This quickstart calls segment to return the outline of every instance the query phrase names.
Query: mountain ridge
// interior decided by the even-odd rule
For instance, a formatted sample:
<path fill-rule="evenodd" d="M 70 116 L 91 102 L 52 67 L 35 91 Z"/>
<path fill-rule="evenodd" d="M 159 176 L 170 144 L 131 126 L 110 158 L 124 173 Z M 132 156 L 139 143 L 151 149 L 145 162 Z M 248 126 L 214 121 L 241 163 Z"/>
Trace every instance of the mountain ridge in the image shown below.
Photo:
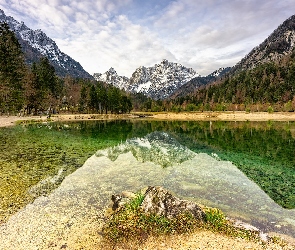
<path fill-rule="evenodd" d="M 262 43 L 255 47 L 247 54 L 235 65 L 232 67 L 225 68 L 225 71 L 218 75 L 219 76 L 214 77 L 214 72 L 206 77 L 205 78 L 199 77 L 194 78 L 189 82 L 185 84 L 172 95 L 171 98 L 183 97 L 187 95 L 192 95 L 202 86 L 206 86 L 212 84 L 221 83 L 222 78 L 233 77 L 241 72 L 254 69 L 260 65 L 271 62 L 278 63 L 286 56 L 291 55 L 295 47 L 295 15 L 292 15 L 276 28 Z"/>
<path fill-rule="evenodd" d="M 292 53 L 295 43 L 295 15 L 293 15 L 287 19 L 274 30 L 262 43 L 255 47 L 243 58 L 232 68 L 231 73 L 232 74 L 243 70 L 252 69 L 263 63 L 278 61 L 284 56 Z"/>
<path fill-rule="evenodd" d="M 199 76 L 192 68 L 188 68 L 178 63 L 170 62 L 164 58 L 160 63 L 150 67 L 140 66 L 135 70 L 130 78 L 122 76 L 118 76 L 115 70 L 111 68 L 103 74 L 99 73 L 96 73 L 93 75 L 96 80 L 100 81 L 104 81 L 107 83 L 125 90 L 134 93 L 142 93 L 147 96 L 153 99 L 159 100 L 164 99 L 168 97 L 177 89 L 190 80 L 195 76 Z"/>
<path fill-rule="evenodd" d="M 3 10 L 0 9 L 0 22 L 6 22 L 9 26 L 11 30 L 15 33 L 22 47 L 25 57 L 26 63 L 30 65 L 34 62 L 38 62 L 41 57 L 47 57 L 56 71 L 57 75 L 64 77 L 64 76 L 69 75 L 80 78 L 93 78 L 89 73 L 84 70 L 80 63 L 76 61 L 66 54 L 61 51 L 58 47 L 55 41 L 48 37 L 41 29 L 33 30 L 27 27 L 24 22 L 19 22 L 10 16 L 6 16 Z"/>

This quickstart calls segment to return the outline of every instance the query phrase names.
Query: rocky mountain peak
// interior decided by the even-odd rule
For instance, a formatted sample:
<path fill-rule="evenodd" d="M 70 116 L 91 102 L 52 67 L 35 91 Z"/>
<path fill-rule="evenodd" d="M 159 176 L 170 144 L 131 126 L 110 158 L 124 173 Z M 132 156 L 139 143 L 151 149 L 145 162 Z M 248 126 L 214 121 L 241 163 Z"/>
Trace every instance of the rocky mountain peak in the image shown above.
<path fill-rule="evenodd" d="M 0 22 L 4 22 L 8 24 L 10 28 L 16 35 L 22 47 L 22 49 L 25 55 L 26 62 L 29 64 L 36 62 L 42 57 L 47 57 L 51 63 L 55 68 L 57 75 L 63 76 L 70 75 L 74 77 L 87 78 L 93 78 L 82 67 L 79 63 L 61 51 L 53 40 L 46 35 L 41 29 L 33 30 L 27 27 L 24 22 L 18 22 L 12 17 L 5 15 L 4 11 L 0 9 Z"/>
<path fill-rule="evenodd" d="M 117 75 L 117 72 L 116 71 L 112 66 L 107 72 L 112 75 Z"/>
<path fill-rule="evenodd" d="M 270 36 L 266 39 L 260 45 L 256 47 L 237 64 L 233 69 L 232 73 L 243 70 L 253 69 L 260 64 L 270 62 L 276 62 L 280 60 L 284 56 L 289 54 L 293 52 L 295 41 L 295 14 L 282 23 L 278 28 L 274 30 Z"/>
<path fill-rule="evenodd" d="M 112 85 L 121 89 L 127 90 L 129 83 L 129 78 L 128 78 L 124 76 L 119 76 L 116 71 L 112 66 L 109 70 L 102 74 L 100 73 L 95 73 L 93 76 L 95 80 L 107 83 L 108 84 Z"/>
<path fill-rule="evenodd" d="M 130 79 L 126 77 L 118 76 L 113 68 L 112 68 L 103 74 L 96 73 L 94 76 L 96 80 L 103 81 L 107 83 L 128 91 L 136 93 L 142 93 L 154 99 L 165 99 L 170 95 L 178 88 L 190 80 L 194 77 L 198 75 L 192 68 L 187 68 L 180 64 L 171 62 L 170 62 L 164 58 L 160 63 L 150 67 L 141 66 L 135 70 Z"/>

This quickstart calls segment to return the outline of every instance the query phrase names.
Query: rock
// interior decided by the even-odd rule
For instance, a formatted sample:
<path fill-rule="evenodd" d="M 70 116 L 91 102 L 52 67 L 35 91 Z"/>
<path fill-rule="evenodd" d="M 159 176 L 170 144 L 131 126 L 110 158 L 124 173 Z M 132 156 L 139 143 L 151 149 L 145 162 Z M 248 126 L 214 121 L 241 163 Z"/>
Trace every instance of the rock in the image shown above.
<path fill-rule="evenodd" d="M 174 196 L 162 187 L 149 187 L 145 193 L 145 197 L 141 205 L 142 208 L 145 213 L 150 213 L 169 218 L 176 218 L 179 214 L 187 212 L 191 213 L 195 218 L 199 220 L 204 220 L 205 214 L 199 206 L 195 203 L 190 201 L 182 200 Z"/>
<path fill-rule="evenodd" d="M 149 187 L 142 190 L 141 193 L 144 193 L 144 199 L 141 205 L 142 211 L 146 213 L 154 214 L 166 217 L 171 219 L 177 217 L 179 214 L 188 212 L 192 214 L 196 220 L 204 220 L 205 214 L 201 208 L 195 203 L 190 201 L 180 199 L 174 196 L 169 192 L 162 187 Z M 119 195 L 112 195 L 112 201 L 113 203 L 111 207 L 113 212 L 117 211 L 132 199 L 136 197 L 136 194 L 128 191 L 124 191 Z"/>
<path fill-rule="evenodd" d="M 122 200 L 122 196 L 120 195 L 112 195 L 111 199 L 113 203 L 112 208 L 113 211 L 117 210 L 119 208 L 121 200 Z"/>
<path fill-rule="evenodd" d="M 112 195 L 111 199 L 113 203 L 112 206 L 112 210 L 115 211 L 121 208 L 122 207 L 132 199 L 134 199 L 136 196 L 136 194 L 132 192 L 128 191 L 124 191 L 119 195 Z"/>
<path fill-rule="evenodd" d="M 267 242 L 270 240 L 269 235 L 263 232 L 259 229 L 255 227 L 254 226 L 239 220 L 228 219 L 233 225 L 235 228 L 242 229 L 252 232 L 252 234 L 256 234 L 263 242 Z"/>

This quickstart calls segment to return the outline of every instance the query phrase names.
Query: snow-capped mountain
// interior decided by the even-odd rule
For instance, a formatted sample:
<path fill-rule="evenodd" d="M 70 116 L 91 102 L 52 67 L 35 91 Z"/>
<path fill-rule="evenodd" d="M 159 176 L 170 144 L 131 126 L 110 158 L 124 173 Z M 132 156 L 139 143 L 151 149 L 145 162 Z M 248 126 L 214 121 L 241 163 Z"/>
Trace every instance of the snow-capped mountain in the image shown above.
<path fill-rule="evenodd" d="M 138 93 L 142 93 L 146 95 L 155 99 L 165 99 L 177 89 L 184 84 L 189 81 L 194 77 L 196 77 L 196 72 L 191 68 L 187 68 L 180 64 L 176 63 L 169 62 L 164 59 L 160 64 L 156 64 L 152 67 L 141 67 L 136 70 L 132 75 L 130 79 L 130 83 L 129 90 Z"/>
<path fill-rule="evenodd" d="M 109 70 L 102 74 L 100 73 L 94 73 L 93 77 L 94 77 L 95 80 L 104 82 L 106 83 L 114 86 L 121 89 L 127 90 L 127 89 L 129 85 L 129 78 L 124 76 L 119 76 L 115 70 L 115 69 L 111 67 Z"/>
<path fill-rule="evenodd" d="M 146 67 L 142 66 L 136 69 L 129 80 L 127 77 L 118 76 L 115 70 L 112 68 L 103 74 L 96 73 L 94 76 L 96 80 L 103 81 L 130 92 L 137 93 L 142 93 L 151 98 L 156 99 L 164 99 L 168 97 L 177 89 L 198 75 L 192 68 L 187 68 L 177 63 L 167 62 L 169 61 L 164 59 L 160 64 L 156 64 L 152 67 Z"/>
<path fill-rule="evenodd" d="M 22 22 L 18 22 L 12 17 L 5 15 L 4 11 L 0 9 L 0 22 L 6 22 L 9 26 L 11 30 L 15 33 L 22 47 L 22 49 L 25 55 L 26 62 L 29 64 L 36 62 L 42 57 L 47 57 L 55 68 L 57 75 L 63 76 L 70 75 L 74 77 L 89 78 L 93 78 L 90 74 L 86 72 L 80 64 L 69 56 L 62 52 L 60 50 L 54 41 L 50 38 L 43 32 L 39 29 L 34 31 L 29 28 Z"/>

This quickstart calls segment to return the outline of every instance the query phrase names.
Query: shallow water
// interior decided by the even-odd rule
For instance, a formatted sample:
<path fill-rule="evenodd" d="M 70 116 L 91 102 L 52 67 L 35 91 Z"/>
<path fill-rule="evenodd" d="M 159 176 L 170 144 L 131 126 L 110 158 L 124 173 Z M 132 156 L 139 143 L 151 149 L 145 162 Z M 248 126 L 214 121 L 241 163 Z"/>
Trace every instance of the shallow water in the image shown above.
<path fill-rule="evenodd" d="M 183 198 L 193 200 L 204 205 L 221 208 L 228 216 L 241 219 L 254 225 L 267 232 L 273 231 L 295 236 L 294 209 L 286 209 L 282 207 L 294 207 L 295 202 L 294 187 L 295 174 L 294 165 L 294 123 L 272 123 L 190 122 L 120 121 L 110 122 L 98 121 L 93 122 L 40 124 L 1 130 L 1 169 L 0 174 L 6 176 L 10 181 L 0 180 L 7 185 L 3 197 L 11 204 L 13 199 L 8 196 L 12 192 L 16 200 L 23 206 L 36 199 L 34 203 L 17 213 L 1 226 L 1 238 L 19 249 L 34 249 L 32 244 L 27 248 L 20 248 L 14 237 L 22 231 L 23 242 L 27 241 L 37 245 L 49 244 L 53 237 L 57 241 L 57 235 L 63 235 L 60 239 L 71 238 L 83 223 L 86 230 L 99 227 L 103 209 L 107 205 L 112 194 L 124 190 L 135 191 L 149 185 L 161 185 Z M 93 154 L 81 168 L 82 163 Z M 36 198 L 41 194 L 50 196 Z"/>
<path fill-rule="evenodd" d="M 265 232 L 275 232 L 287 234 L 291 236 L 295 236 L 295 210 L 285 209 L 278 205 L 263 191 L 231 162 L 218 160 L 216 155 L 211 156 L 205 153 L 195 153 L 177 142 L 173 136 L 164 132 L 153 132 L 142 138 L 134 138 L 121 143 L 117 146 L 97 151 L 95 155 L 89 158 L 83 166 L 65 178 L 61 185 L 47 197 L 39 197 L 30 205 L 11 217 L 9 221 L 0 227 L 0 241 L 5 242 L 1 249 L 9 246 L 18 249 L 45 249 L 53 244 L 59 249 L 64 243 L 69 246 L 77 241 L 80 235 L 88 235 L 94 229 L 98 232 L 103 216 L 103 211 L 109 204 L 111 195 L 126 190 L 134 192 L 150 185 L 160 185 L 170 190 L 179 197 L 195 201 L 201 204 L 220 208 L 230 217 L 239 218 L 256 226 Z"/>

